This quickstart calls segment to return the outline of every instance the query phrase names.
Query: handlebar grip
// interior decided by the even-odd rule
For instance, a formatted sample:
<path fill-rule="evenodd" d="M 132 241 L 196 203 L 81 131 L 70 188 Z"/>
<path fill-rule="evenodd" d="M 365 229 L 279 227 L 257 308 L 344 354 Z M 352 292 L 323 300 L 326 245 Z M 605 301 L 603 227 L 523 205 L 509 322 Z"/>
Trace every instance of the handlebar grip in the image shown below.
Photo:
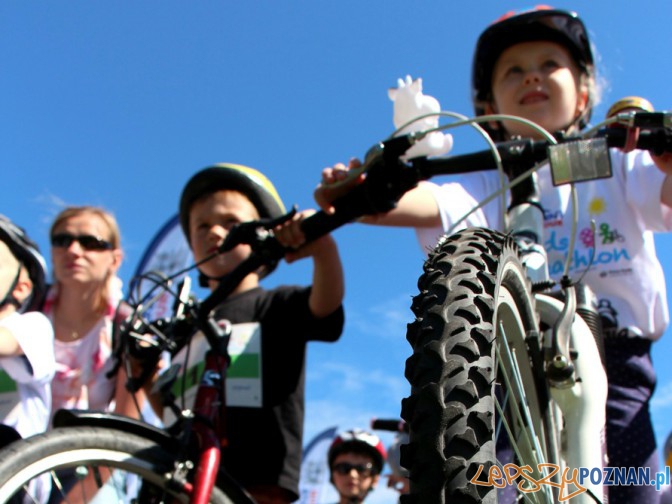
<path fill-rule="evenodd" d="M 306 236 L 307 241 L 312 241 L 368 213 L 375 212 L 366 195 L 366 190 L 362 184 L 354 188 L 348 193 L 333 202 L 335 210 L 334 214 L 329 214 L 323 211 L 319 211 L 309 217 L 302 223 L 301 228 Z"/>
<path fill-rule="evenodd" d="M 397 432 L 408 432 L 408 424 L 402 420 L 396 419 L 372 419 L 371 422 L 371 429 L 375 430 L 379 430 Z"/>
<path fill-rule="evenodd" d="M 634 114 L 634 127 L 648 128 L 668 128 L 672 127 L 672 113 L 668 112 L 638 112 Z"/>
<path fill-rule="evenodd" d="M 672 130 L 665 128 L 656 128 L 651 130 L 644 129 L 639 131 L 636 144 L 636 148 L 642 150 L 647 150 L 657 155 L 660 155 L 666 152 L 672 152 Z M 628 131 L 626 128 L 609 128 L 601 132 L 598 136 L 606 136 L 608 147 L 624 147 L 626 142 Z"/>

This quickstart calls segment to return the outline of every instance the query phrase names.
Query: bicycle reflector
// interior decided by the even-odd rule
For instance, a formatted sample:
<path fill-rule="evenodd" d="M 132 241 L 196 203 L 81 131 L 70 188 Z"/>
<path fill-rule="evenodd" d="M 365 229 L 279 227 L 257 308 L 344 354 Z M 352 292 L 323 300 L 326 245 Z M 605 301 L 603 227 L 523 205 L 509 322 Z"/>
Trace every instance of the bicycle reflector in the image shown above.
<path fill-rule="evenodd" d="M 612 169 L 606 138 L 592 138 L 565 142 L 549 146 L 548 153 L 553 183 L 556 186 L 571 183 L 612 177 Z"/>

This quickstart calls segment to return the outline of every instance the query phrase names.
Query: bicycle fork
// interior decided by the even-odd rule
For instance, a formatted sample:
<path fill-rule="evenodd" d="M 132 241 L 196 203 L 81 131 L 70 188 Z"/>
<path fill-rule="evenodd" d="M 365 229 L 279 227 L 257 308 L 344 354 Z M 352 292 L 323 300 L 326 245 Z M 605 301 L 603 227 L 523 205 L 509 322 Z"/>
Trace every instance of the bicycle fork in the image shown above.
<path fill-rule="evenodd" d="M 571 471 L 578 471 L 581 467 L 590 470 L 596 468 L 600 470 L 606 465 L 605 437 L 607 386 L 607 379 L 592 332 L 584 320 L 578 316 L 573 318 L 569 332 L 572 350 L 573 379 L 562 384 L 550 382 L 550 395 L 561 411 L 564 421 L 565 438 L 562 446 L 566 467 Z M 537 294 L 537 305 L 542 321 L 557 321 L 565 308 L 564 303 L 550 296 Z M 600 502 L 604 500 L 606 488 L 601 484 L 594 484 L 590 480 L 582 482 L 587 491 L 571 502 L 595 502 L 596 497 Z M 589 497 L 591 493 L 595 498 Z"/>
<path fill-rule="evenodd" d="M 562 285 L 565 300 L 561 301 L 551 296 L 536 294 L 537 306 L 541 321 L 552 328 L 544 346 L 547 352 L 545 360 L 546 375 L 552 399 L 561 412 L 564 422 L 564 435 L 561 450 L 564 456 L 565 468 L 576 474 L 580 468 L 601 470 L 606 464 L 606 414 L 607 382 L 606 373 L 602 365 L 597 365 L 601 360 L 592 331 L 584 320 L 575 314 L 577 305 L 575 288 L 567 278 L 563 278 Z M 543 231 L 543 211 L 532 197 L 509 208 L 508 216 L 512 233 L 517 239 L 528 274 L 533 283 L 542 284 L 550 281 L 545 250 L 540 244 Z M 571 502 L 606 502 L 605 487 L 584 480 L 583 490 Z"/>

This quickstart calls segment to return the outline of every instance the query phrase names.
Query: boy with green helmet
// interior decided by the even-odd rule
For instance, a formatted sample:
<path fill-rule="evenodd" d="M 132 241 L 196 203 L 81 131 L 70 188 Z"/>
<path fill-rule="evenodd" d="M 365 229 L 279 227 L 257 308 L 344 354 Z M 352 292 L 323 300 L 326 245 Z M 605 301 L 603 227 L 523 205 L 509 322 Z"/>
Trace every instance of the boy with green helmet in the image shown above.
<path fill-rule="evenodd" d="M 312 211 L 299 212 L 291 221 L 273 229 L 280 244 L 293 250 L 284 258 L 289 262 L 305 257 L 313 257 L 313 282 L 311 287 L 283 286 L 268 290 L 262 288 L 258 281 L 273 270 L 275 264 L 263 271 L 253 272 L 243 279 L 231 295 L 215 309 L 216 317 L 237 324 L 255 324 L 260 332 L 262 396 L 261 403 L 253 407 L 227 406 L 226 411 L 228 446 L 222 447 L 224 468 L 260 503 L 289 503 L 298 499 L 298 485 L 301 460 L 304 411 L 305 355 L 307 341 L 335 342 L 340 336 L 344 321 L 342 302 L 345 286 L 336 242 L 328 235 L 306 245 L 300 224 Z M 220 164 L 200 170 L 186 184 L 181 195 L 179 209 L 180 222 L 197 262 L 218 249 L 233 226 L 246 221 L 279 217 L 285 213 L 284 206 L 271 182 L 257 170 L 237 164 Z M 248 245 L 239 245 L 232 250 L 221 254 L 199 266 L 200 271 L 211 290 L 216 287 L 220 278 L 230 272 L 252 252 Z"/>

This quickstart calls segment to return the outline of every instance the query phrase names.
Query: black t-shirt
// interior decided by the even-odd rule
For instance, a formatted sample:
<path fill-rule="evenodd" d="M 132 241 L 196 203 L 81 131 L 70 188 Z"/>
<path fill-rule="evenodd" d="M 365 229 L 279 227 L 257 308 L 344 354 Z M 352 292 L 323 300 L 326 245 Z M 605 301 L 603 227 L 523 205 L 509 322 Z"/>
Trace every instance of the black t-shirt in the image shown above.
<path fill-rule="evenodd" d="M 270 290 L 256 288 L 230 297 L 215 309 L 216 319 L 226 319 L 233 323 L 259 322 L 261 327 L 262 408 L 228 407 L 225 413 L 226 431 L 229 444 L 222 452 L 222 464 L 235 480 L 245 487 L 253 485 L 278 485 L 294 493 L 298 499 L 298 486 L 302 453 L 302 436 L 304 417 L 305 362 L 306 342 L 311 341 L 335 342 L 343 330 L 344 318 L 342 307 L 327 317 L 320 319 L 313 318 L 308 306 L 310 287 L 283 287 Z"/>

